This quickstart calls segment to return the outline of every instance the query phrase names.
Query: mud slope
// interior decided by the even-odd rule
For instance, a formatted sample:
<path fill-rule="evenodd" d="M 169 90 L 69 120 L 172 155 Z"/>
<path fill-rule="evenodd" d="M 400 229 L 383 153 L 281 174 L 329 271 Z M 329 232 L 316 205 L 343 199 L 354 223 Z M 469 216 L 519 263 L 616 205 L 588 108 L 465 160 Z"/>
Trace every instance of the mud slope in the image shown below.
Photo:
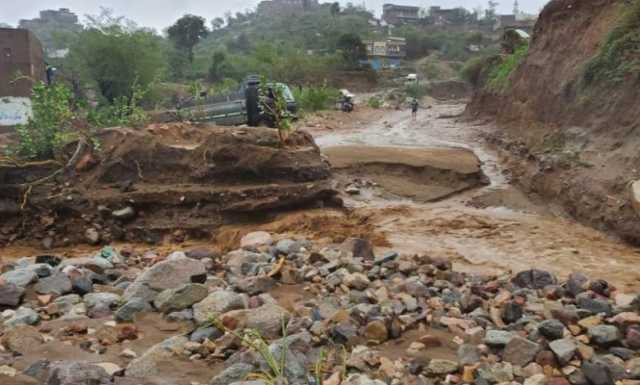
<path fill-rule="evenodd" d="M 0 193 L 2 215 L 0 240 L 6 242 L 23 238 L 34 240 L 50 238 L 54 245 L 62 242 L 73 243 L 91 238 L 86 231 L 97 233 L 101 241 L 128 240 L 158 241 L 168 233 L 180 236 L 206 236 L 223 224 L 260 220 L 268 211 L 332 202 L 335 193 L 328 187 L 330 169 L 310 135 L 300 131 L 292 134 L 286 147 L 281 147 L 276 131 L 268 129 L 203 127 L 194 129 L 198 135 L 189 135 L 188 140 L 182 140 L 181 127 L 165 127 L 165 132 L 150 130 L 110 129 L 100 139 L 102 151 L 92 158 L 88 153 L 79 164 L 79 169 L 31 189 L 24 212 L 17 209 L 25 198 L 24 185 L 52 172 L 51 167 L 12 168 L 0 170 L 0 178 L 3 182 Z"/>
<path fill-rule="evenodd" d="M 613 232 L 634 243 L 640 243 L 640 216 L 633 210 L 628 189 L 629 182 L 640 179 L 640 154 L 637 150 L 640 143 L 640 109 L 637 104 L 640 97 L 640 82 L 636 75 L 628 75 L 616 83 L 602 74 L 593 81 L 587 81 L 589 64 L 600 52 L 611 33 L 633 9 L 640 9 L 639 1 L 597 0 L 553 0 L 544 9 L 537 24 L 527 57 L 510 78 L 510 86 L 502 93 L 489 92 L 486 88 L 476 90 L 474 97 L 467 110 L 467 114 L 473 117 L 491 116 L 496 118 L 501 129 L 488 135 L 488 140 L 503 149 L 515 181 L 529 191 L 539 194 L 547 201 L 559 203 L 571 216 L 600 229 Z M 632 51 L 626 60 L 630 63 L 638 59 Z"/>

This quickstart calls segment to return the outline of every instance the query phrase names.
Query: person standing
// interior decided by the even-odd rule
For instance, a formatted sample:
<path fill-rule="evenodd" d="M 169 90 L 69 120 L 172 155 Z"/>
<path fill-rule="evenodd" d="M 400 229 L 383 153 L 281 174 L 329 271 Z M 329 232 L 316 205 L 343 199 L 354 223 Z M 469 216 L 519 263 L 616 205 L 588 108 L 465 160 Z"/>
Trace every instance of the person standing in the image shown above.
<path fill-rule="evenodd" d="M 417 115 L 419 107 L 419 104 L 416 98 L 412 98 L 414 99 L 411 101 L 412 119 L 415 121 L 417 119 Z"/>

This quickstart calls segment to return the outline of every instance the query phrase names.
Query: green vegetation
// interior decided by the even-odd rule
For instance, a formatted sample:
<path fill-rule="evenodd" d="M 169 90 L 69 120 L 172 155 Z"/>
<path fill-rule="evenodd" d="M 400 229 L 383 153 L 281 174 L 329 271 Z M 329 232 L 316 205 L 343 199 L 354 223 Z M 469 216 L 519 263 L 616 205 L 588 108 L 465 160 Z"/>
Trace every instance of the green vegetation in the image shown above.
<path fill-rule="evenodd" d="M 529 44 L 523 44 L 515 49 L 514 53 L 503 57 L 499 62 L 495 64 L 489 69 L 485 86 L 489 90 L 493 92 L 504 92 L 510 85 L 511 76 L 524 60 L 528 54 Z M 472 68 L 468 70 L 473 73 Z"/>
<path fill-rule="evenodd" d="M 426 86 L 421 84 L 415 83 L 413 84 L 407 85 L 405 88 L 405 92 L 408 97 L 413 98 L 420 99 L 426 95 L 427 95 L 428 91 Z"/>
<path fill-rule="evenodd" d="M 634 0 L 629 4 L 624 4 L 624 9 L 618 23 L 608 36 L 601 48 L 600 51 L 586 66 L 584 74 L 584 81 L 588 85 L 603 81 L 617 83 L 627 80 L 631 77 L 636 82 L 640 81 L 640 0 Z"/>
<path fill-rule="evenodd" d="M 63 68 L 73 78 L 80 78 L 78 82 L 84 82 L 85 87 L 97 89 L 102 97 L 109 103 L 113 103 L 117 99 L 123 97 L 131 98 L 135 84 L 145 89 L 162 73 L 165 61 L 163 55 L 163 44 L 161 38 L 150 31 L 127 26 L 123 20 L 111 17 L 108 13 L 94 19 L 91 25 L 77 36 Z"/>
<path fill-rule="evenodd" d="M 378 109 L 382 107 L 382 102 L 380 98 L 375 96 L 370 98 L 369 99 L 367 103 L 369 107 L 376 109 Z"/>
<path fill-rule="evenodd" d="M 175 24 L 168 28 L 167 33 L 170 39 L 180 53 L 186 53 L 189 63 L 193 63 L 193 50 L 196 44 L 200 43 L 200 40 L 207 36 L 208 32 L 205 19 L 201 17 L 193 15 L 185 15 L 178 20 Z"/>
<path fill-rule="evenodd" d="M 313 112 L 331 108 L 339 97 L 339 91 L 324 84 L 321 86 L 313 86 L 298 88 L 296 88 L 292 91 L 299 107 L 303 113 Z"/>
<path fill-rule="evenodd" d="M 72 130 L 72 123 L 75 117 L 72 107 L 72 93 L 65 85 L 59 84 L 49 87 L 40 81 L 33 87 L 32 102 L 33 115 L 28 124 L 17 127 L 18 141 L 16 147 L 11 151 L 22 159 L 46 159 L 53 158 L 55 154 L 65 143 Z"/>

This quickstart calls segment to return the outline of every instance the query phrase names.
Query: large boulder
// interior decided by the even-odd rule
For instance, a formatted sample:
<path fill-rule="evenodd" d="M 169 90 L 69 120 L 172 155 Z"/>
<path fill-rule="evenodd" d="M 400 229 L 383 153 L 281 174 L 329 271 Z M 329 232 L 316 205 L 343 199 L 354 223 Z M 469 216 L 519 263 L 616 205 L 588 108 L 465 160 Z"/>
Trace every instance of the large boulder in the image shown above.
<path fill-rule="evenodd" d="M 14 307 L 18 306 L 21 302 L 25 292 L 25 288 L 17 286 L 13 283 L 3 282 L 0 279 L 0 306 L 5 306 Z"/>
<path fill-rule="evenodd" d="M 204 299 L 208 294 L 208 290 L 206 286 L 201 284 L 186 284 L 174 289 L 168 289 L 163 291 L 155 298 L 154 303 L 155 307 L 160 311 L 165 313 L 173 311 L 179 311 L 190 307 L 194 304 Z"/>
<path fill-rule="evenodd" d="M 30 269 L 26 268 L 20 268 L 3 273 L 0 277 L 0 282 L 8 283 L 23 288 L 37 281 L 38 277 L 37 273 Z"/>
<path fill-rule="evenodd" d="M 81 362 L 56 362 L 51 364 L 48 377 L 45 385 L 82 385 L 86 384 L 97 385 L 109 385 L 113 384 L 111 377 L 104 368 L 97 365 Z"/>
<path fill-rule="evenodd" d="M 269 303 L 255 309 L 234 310 L 226 313 L 221 316 L 221 320 L 226 327 L 233 329 L 253 329 L 257 331 L 265 338 L 276 338 L 281 336 L 283 324 L 287 323 L 291 315 L 284 309 L 277 305 Z"/>
<path fill-rule="evenodd" d="M 244 309 L 247 301 L 245 296 L 231 291 L 224 290 L 220 290 L 210 293 L 205 299 L 193 305 L 194 318 L 198 324 L 202 324 L 208 321 L 212 317 L 217 317 L 230 311 Z"/>
<path fill-rule="evenodd" d="M 201 278 L 206 277 L 206 270 L 205 266 L 201 261 L 189 258 L 183 257 L 163 261 L 153 266 L 146 270 L 136 279 L 135 283 L 139 284 L 141 283 L 145 284 L 150 288 L 159 291 L 175 288 L 182 285 L 190 283 L 200 283 L 205 281 Z"/>
<path fill-rule="evenodd" d="M 187 337 L 181 336 L 175 336 L 155 345 L 149 349 L 141 356 L 130 363 L 126 370 L 126 374 L 131 377 L 146 378 L 160 374 L 159 373 L 159 367 L 165 361 L 175 359 L 175 354 L 181 351 L 184 345 L 189 341 Z"/>

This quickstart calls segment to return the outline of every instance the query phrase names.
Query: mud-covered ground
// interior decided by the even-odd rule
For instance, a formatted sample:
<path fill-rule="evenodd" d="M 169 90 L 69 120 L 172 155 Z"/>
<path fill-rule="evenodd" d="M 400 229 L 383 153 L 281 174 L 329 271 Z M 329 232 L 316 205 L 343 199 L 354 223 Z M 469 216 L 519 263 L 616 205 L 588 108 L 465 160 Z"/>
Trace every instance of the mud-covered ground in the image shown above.
<path fill-rule="evenodd" d="M 470 122 L 462 118 L 465 105 L 431 102 L 431 108 L 421 111 L 416 122 L 412 120 L 408 111 L 387 111 L 381 119 L 376 114 L 368 124 L 361 124 L 354 128 L 327 130 L 315 133 L 317 143 L 331 157 L 337 146 L 358 147 L 357 151 L 352 152 L 354 159 L 361 161 L 368 148 L 371 161 L 379 159 L 381 154 L 375 147 L 390 146 L 405 152 L 406 160 L 396 159 L 388 163 L 411 165 L 413 152 L 423 149 L 430 151 L 442 151 L 442 157 L 432 163 L 441 166 L 449 162 L 449 169 L 466 164 L 469 150 L 480 159 L 482 171 L 491 182 L 486 186 L 479 186 L 436 202 L 422 203 L 414 197 L 433 186 L 420 186 L 421 179 L 408 178 L 407 185 L 414 186 L 417 191 L 394 194 L 394 188 L 385 188 L 383 181 L 372 188 L 368 181 L 379 181 L 385 169 L 365 171 L 358 176 L 363 186 L 358 195 L 343 194 L 348 206 L 358 208 L 357 212 L 368 215 L 377 232 L 383 232 L 392 249 L 407 253 L 428 252 L 433 255 L 454 260 L 460 269 L 474 271 L 516 271 L 533 267 L 543 267 L 563 276 L 575 271 L 583 271 L 591 275 L 608 279 L 630 289 L 640 287 L 640 273 L 633 268 L 640 255 L 638 250 L 607 234 L 582 225 L 568 218 L 561 209 L 535 197 L 525 195 L 510 183 L 510 176 L 503 166 L 504 162 L 482 138 L 498 130 L 490 124 Z M 340 162 L 345 162 L 344 155 L 350 153 L 343 151 Z"/>

